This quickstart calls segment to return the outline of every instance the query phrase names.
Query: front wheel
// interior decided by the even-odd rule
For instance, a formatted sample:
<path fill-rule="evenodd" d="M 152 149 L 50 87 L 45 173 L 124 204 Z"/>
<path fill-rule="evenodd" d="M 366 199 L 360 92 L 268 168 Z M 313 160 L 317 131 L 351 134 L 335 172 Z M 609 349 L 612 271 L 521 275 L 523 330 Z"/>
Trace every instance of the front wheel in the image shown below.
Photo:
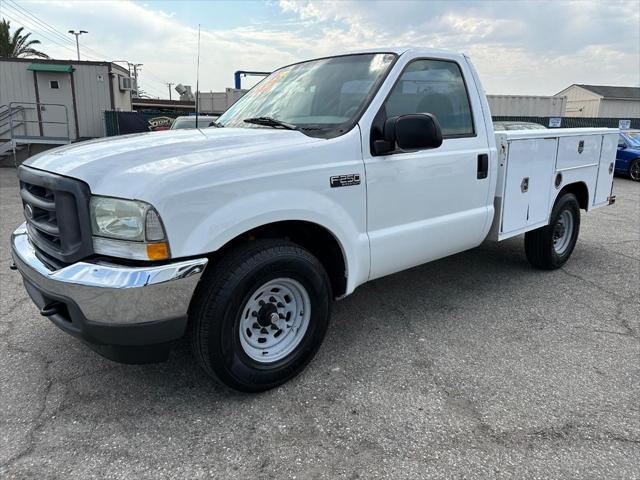
<path fill-rule="evenodd" d="M 640 158 L 637 158 L 632 161 L 629 167 L 629 175 L 632 180 L 636 181 L 640 181 Z"/>
<path fill-rule="evenodd" d="M 257 240 L 241 246 L 226 255 L 206 273 L 194 300 L 190 314 L 190 331 L 192 348 L 197 359 L 206 372 L 222 383 L 237 390 L 255 392 L 270 389 L 287 381 L 302 371 L 316 353 L 324 337 L 328 325 L 331 300 L 331 289 L 327 274 L 317 259 L 305 249 L 290 242 L 274 240 Z"/>
<path fill-rule="evenodd" d="M 570 257 L 576 244 L 579 233 L 580 223 L 580 215 L 579 204 L 575 195 L 568 193 L 558 198 L 553 208 L 548 225 L 526 233 L 525 238 L 525 250 L 528 261 L 537 268 L 548 270 L 560 268 Z"/>

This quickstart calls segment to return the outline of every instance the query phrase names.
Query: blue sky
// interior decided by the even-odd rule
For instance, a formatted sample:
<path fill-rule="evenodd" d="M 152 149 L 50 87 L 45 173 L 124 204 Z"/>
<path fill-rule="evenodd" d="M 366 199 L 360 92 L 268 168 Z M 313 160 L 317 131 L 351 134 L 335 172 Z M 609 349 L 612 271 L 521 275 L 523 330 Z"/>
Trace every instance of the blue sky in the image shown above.
<path fill-rule="evenodd" d="M 217 91 L 233 86 L 233 72 L 238 69 L 271 70 L 294 61 L 364 48 L 397 45 L 414 45 L 464 51 L 473 59 L 488 93 L 552 95 L 572 83 L 640 85 L 640 0 L 586 1 L 494 1 L 342 0 L 193 1 L 0 0 L 0 15 L 31 31 L 43 44 L 41 49 L 54 58 L 74 58 L 75 46 L 67 30 L 82 28 L 90 32 L 80 38 L 83 59 L 127 60 L 142 64 L 141 85 L 152 96 L 168 96 L 167 82 L 195 85 L 195 54 L 198 22 L 202 27 L 201 89 Z"/>

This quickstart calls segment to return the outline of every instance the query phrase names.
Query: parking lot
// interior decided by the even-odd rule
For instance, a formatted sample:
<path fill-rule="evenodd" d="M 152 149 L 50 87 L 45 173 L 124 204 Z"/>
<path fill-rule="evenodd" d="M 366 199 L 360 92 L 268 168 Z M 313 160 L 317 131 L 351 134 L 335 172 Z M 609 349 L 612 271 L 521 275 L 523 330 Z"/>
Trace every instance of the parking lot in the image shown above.
<path fill-rule="evenodd" d="M 0 389 L 0 478 L 255 478 L 530 478 L 640 478 L 640 304 L 638 298 L 640 275 L 640 185 L 617 177 L 614 188 L 618 198 L 616 205 L 584 215 L 580 239 L 570 262 L 553 273 L 533 270 L 525 260 L 522 237 L 482 247 L 373 282 L 336 304 L 329 333 L 317 357 L 303 374 L 281 388 L 256 396 L 234 393 L 212 384 L 192 359 L 186 344 L 179 344 L 167 363 L 143 366 L 120 365 L 102 358 L 40 316 L 26 294 L 17 273 L 10 271 L 9 235 L 22 219 L 15 169 L 0 169 L 1 254 Z"/>

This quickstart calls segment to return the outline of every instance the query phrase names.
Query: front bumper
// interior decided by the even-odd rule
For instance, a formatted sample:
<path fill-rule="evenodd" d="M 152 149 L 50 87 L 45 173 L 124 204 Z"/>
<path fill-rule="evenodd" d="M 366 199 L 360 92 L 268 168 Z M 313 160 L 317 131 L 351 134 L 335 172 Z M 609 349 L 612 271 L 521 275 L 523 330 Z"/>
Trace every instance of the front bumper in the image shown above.
<path fill-rule="evenodd" d="M 164 265 L 136 267 L 119 265 L 102 261 L 88 262 L 78 262 L 57 270 L 53 269 L 39 257 L 27 234 L 26 228 L 23 224 L 12 235 L 11 240 L 13 260 L 23 279 L 28 293 L 40 311 L 61 329 L 83 340 L 92 348 L 108 358 L 127 363 L 145 363 L 164 360 L 168 355 L 171 342 L 183 335 L 186 327 L 188 307 L 198 282 L 208 260 L 204 258 L 181 261 Z"/>

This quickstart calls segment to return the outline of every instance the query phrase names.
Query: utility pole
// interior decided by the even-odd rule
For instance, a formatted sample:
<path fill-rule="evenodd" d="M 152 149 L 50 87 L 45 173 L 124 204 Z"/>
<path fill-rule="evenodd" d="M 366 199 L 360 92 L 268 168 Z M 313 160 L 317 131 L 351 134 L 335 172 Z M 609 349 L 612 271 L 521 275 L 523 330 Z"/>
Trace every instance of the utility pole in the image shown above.
<path fill-rule="evenodd" d="M 138 97 L 138 70 L 144 65 L 142 64 L 132 64 L 133 68 L 133 74 L 136 97 Z"/>
<path fill-rule="evenodd" d="M 169 99 L 171 102 L 172 98 L 172 91 L 171 87 L 176 83 L 168 82 L 165 84 L 168 86 L 169 90 Z"/>
<path fill-rule="evenodd" d="M 79 40 L 79 36 L 82 34 L 89 33 L 88 31 L 80 30 L 77 32 L 73 30 L 69 30 L 68 33 L 75 35 L 76 39 L 77 54 L 77 58 L 79 62 L 80 61 L 80 57 Z"/>

